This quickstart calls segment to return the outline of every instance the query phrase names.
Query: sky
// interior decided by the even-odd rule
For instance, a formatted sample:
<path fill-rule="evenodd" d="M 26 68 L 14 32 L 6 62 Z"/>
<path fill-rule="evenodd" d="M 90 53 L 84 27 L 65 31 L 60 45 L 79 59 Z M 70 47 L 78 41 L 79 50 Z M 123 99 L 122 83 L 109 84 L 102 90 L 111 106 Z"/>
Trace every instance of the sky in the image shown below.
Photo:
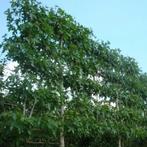
<path fill-rule="evenodd" d="M 58 6 L 65 10 L 66 12 L 74 17 L 76 21 L 88 28 L 92 29 L 94 33 L 98 40 L 110 41 L 111 45 L 111 48 L 119 48 L 122 52 L 123 55 L 128 56 L 135 58 L 138 64 L 143 72 L 147 72 L 147 60 L 146 62 L 147 54 L 147 0 L 38 0 L 44 5 L 49 7 L 53 7 Z M 6 23 L 6 17 L 3 12 L 10 6 L 9 1 L 11 0 L 0 0 L 0 43 L 2 40 L 2 36 L 7 32 Z"/>

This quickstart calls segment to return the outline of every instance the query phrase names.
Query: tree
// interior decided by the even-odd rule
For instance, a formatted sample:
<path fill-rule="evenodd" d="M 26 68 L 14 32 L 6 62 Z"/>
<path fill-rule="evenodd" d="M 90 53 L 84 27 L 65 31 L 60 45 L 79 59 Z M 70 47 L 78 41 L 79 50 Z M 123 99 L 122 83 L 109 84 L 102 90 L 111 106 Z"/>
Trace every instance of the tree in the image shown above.
<path fill-rule="evenodd" d="M 19 65 L 18 68 L 18 73 L 21 72 L 21 77 L 17 74 L 9 78 L 11 78 L 8 82 L 9 88 L 8 86 L 9 92 L 8 97 L 15 96 L 16 101 L 14 102 L 20 105 L 16 107 L 16 110 L 19 106 L 21 111 L 18 115 L 25 116 L 26 121 L 33 121 L 27 119 L 30 118 L 35 119 L 35 121 L 40 121 L 35 117 L 40 117 L 44 116 L 45 118 L 40 119 L 44 119 L 50 116 L 56 118 L 49 118 L 53 121 L 57 120 L 58 127 L 56 135 L 57 139 L 60 133 L 60 146 L 63 147 L 64 145 L 64 112 L 68 107 L 68 101 L 73 97 L 79 97 L 79 95 L 84 95 L 79 90 L 79 86 L 83 87 L 87 82 L 83 80 L 87 75 L 81 70 L 85 70 L 87 65 L 88 59 L 88 55 L 90 48 L 91 50 L 89 41 L 91 33 L 88 29 L 76 23 L 72 18 L 72 17 L 64 13 L 64 11 L 60 9 L 54 10 L 52 9 L 49 11 L 38 4 L 37 2 L 25 0 L 25 1 L 17 0 L 19 1 L 11 2 L 12 8 L 7 11 L 8 28 L 12 35 L 5 39 L 3 43 L 3 49 L 8 52 L 7 57 L 12 59 L 13 61 L 17 61 Z M 37 98 L 38 94 L 42 94 L 43 91 L 43 96 Z M 40 108 L 45 111 L 37 113 Z M 47 108 L 47 106 L 43 103 L 47 103 L 51 107 Z M 33 84 L 37 87 L 34 91 Z M 14 91 L 12 87 L 16 87 Z M 52 130 L 56 130 L 54 127 Z M 14 115 L 17 113 L 15 111 Z M 68 95 L 70 92 L 70 96 Z M 38 105 L 43 104 L 40 106 Z"/>

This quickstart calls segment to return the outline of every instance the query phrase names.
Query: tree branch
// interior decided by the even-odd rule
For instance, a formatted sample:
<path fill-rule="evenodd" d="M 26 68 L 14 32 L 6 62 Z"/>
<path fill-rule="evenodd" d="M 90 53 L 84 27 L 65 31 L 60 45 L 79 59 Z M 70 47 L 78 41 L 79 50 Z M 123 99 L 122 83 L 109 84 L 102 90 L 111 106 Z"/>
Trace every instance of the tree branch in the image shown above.
<path fill-rule="evenodd" d="M 35 106 L 37 102 L 37 101 L 36 97 L 32 108 L 30 113 L 29 118 L 31 118 L 34 111 Z"/>

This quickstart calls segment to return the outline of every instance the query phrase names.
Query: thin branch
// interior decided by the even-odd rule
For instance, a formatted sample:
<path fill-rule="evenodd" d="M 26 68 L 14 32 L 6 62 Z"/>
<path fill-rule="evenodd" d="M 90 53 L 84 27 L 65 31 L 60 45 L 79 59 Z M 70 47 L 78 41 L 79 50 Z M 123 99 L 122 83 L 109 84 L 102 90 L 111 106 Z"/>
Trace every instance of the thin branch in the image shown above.
<path fill-rule="evenodd" d="M 26 143 L 29 144 L 60 144 L 58 143 L 49 142 L 37 141 L 33 141 L 27 140 Z"/>
<path fill-rule="evenodd" d="M 23 114 L 25 117 L 26 111 L 26 102 L 25 100 L 23 107 Z"/>
<path fill-rule="evenodd" d="M 17 105 L 10 103 L 4 103 L 4 105 L 12 106 L 13 107 L 17 107 Z"/>
<path fill-rule="evenodd" d="M 31 141 L 26 141 L 27 144 L 45 144 L 47 142 L 40 142 L 42 141 L 37 142 Z"/>
<path fill-rule="evenodd" d="M 34 111 L 35 106 L 37 102 L 37 101 L 36 97 L 32 108 L 30 113 L 29 118 L 31 118 Z"/>

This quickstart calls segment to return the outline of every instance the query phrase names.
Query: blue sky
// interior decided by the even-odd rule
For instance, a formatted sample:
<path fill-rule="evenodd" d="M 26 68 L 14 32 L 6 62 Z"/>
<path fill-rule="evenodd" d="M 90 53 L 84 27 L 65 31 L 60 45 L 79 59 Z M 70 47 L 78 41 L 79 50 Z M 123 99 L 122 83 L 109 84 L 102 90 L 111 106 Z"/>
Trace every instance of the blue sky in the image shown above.
<path fill-rule="evenodd" d="M 56 5 L 62 8 L 71 15 L 81 24 L 92 29 L 97 39 L 111 42 L 111 48 L 120 48 L 122 52 L 125 56 L 129 56 L 135 58 L 141 68 L 145 72 L 147 72 L 147 60 L 146 62 L 147 54 L 147 0 L 40 0 L 43 4 L 49 7 L 53 7 Z M 2 39 L 2 35 L 7 32 L 6 25 L 6 19 L 3 13 L 9 6 L 9 0 L 0 0 L 0 42 Z"/>

